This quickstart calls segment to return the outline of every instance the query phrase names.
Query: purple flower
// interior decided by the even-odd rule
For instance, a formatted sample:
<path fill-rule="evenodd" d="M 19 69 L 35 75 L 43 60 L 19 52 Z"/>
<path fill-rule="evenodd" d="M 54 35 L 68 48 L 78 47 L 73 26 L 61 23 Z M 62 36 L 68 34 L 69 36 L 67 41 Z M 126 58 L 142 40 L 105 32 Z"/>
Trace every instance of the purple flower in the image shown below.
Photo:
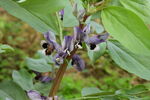
<path fill-rule="evenodd" d="M 32 100 L 46 100 L 48 98 L 44 96 L 41 96 L 39 92 L 32 90 L 28 91 L 27 92 L 28 97 Z"/>
<path fill-rule="evenodd" d="M 106 34 L 92 36 L 92 37 L 85 38 L 85 43 L 90 46 L 90 49 L 93 50 L 95 49 L 97 44 L 101 44 L 99 43 L 105 42 L 109 35 L 108 33 L 104 33 Z"/>
<path fill-rule="evenodd" d="M 71 36 L 66 36 L 65 35 L 64 40 L 62 44 L 62 51 L 58 52 L 55 56 L 54 60 L 57 65 L 59 65 L 63 63 L 65 58 L 69 55 L 70 55 L 71 52 L 74 48 L 74 44 L 73 37 Z"/>
<path fill-rule="evenodd" d="M 96 44 L 96 45 L 100 43 L 105 42 L 108 36 L 108 33 L 101 35 L 97 35 L 90 37 L 86 39 L 85 40 L 86 43 L 89 44 Z"/>
<path fill-rule="evenodd" d="M 27 91 L 27 93 L 28 97 L 32 100 L 53 100 L 52 97 L 49 97 L 43 96 L 38 92 L 34 90 L 29 90 L 31 91 Z M 54 100 L 58 100 L 58 96 L 54 96 Z"/>
<path fill-rule="evenodd" d="M 35 79 L 41 81 L 43 83 L 47 83 L 52 81 L 54 79 L 49 76 L 43 76 L 42 73 L 35 71 L 33 71 L 36 75 Z"/>
<path fill-rule="evenodd" d="M 82 33 L 82 29 L 81 31 L 80 27 L 74 27 L 74 33 L 73 37 L 75 42 L 77 43 L 78 42 L 83 42 L 86 35 L 83 31 Z"/>
<path fill-rule="evenodd" d="M 84 63 L 83 59 L 80 58 L 80 56 L 75 54 L 72 58 L 72 62 L 71 63 L 78 71 L 82 71 L 85 67 L 85 63 Z"/>
<path fill-rule="evenodd" d="M 50 54 L 54 51 L 54 47 L 52 43 L 48 43 L 47 41 L 43 40 L 41 42 L 41 46 L 44 50 L 44 53 L 47 55 L 52 55 Z"/>
<path fill-rule="evenodd" d="M 56 65 L 60 65 L 63 64 L 64 60 L 65 56 L 66 58 L 66 53 L 62 52 L 58 53 L 57 53 L 54 58 L 55 63 Z"/>
<path fill-rule="evenodd" d="M 49 31 L 45 33 L 44 32 L 44 36 L 48 43 L 51 44 L 52 44 L 52 48 L 54 48 L 58 53 L 61 49 L 61 47 L 56 41 L 56 39 L 54 33 L 50 31 Z"/>
<path fill-rule="evenodd" d="M 91 32 L 90 29 L 91 31 L 90 24 L 89 24 L 85 26 L 83 30 L 82 30 L 78 27 L 74 27 L 74 35 L 75 47 L 81 47 L 82 46 L 82 42 L 84 42 L 88 45 L 89 45 L 91 50 L 94 50 L 95 49 L 97 44 L 104 42 L 106 42 L 104 41 L 108 38 L 109 34 L 108 33 L 101 35 L 96 35 L 91 37 L 90 38 L 88 34 L 92 33 Z"/>
<path fill-rule="evenodd" d="M 43 83 L 48 83 L 52 81 L 54 79 L 48 76 L 42 76 L 38 79 Z"/>
<path fill-rule="evenodd" d="M 59 14 L 61 18 L 61 20 L 63 20 L 64 14 L 64 10 L 63 8 L 60 12 L 59 10 Z"/>
<path fill-rule="evenodd" d="M 65 35 L 64 40 L 62 44 L 62 48 L 64 52 L 69 54 L 74 48 L 74 44 L 73 37 L 71 36 L 66 36 Z"/>
<path fill-rule="evenodd" d="M 48 55 L 50 55 L 55 49 L 57 53 L 54 58 L 55 63 L 58 65 L 62 64 L 66 56 L 67 58 L 68 54 L 69 56 L 71 52 L 74 48 L 74 41 L 72 36 L 66 36 L 65 35 L 64 40 L 61 47 L 56 41 L 55 36 L 51 35 L 54 34 L 50 31 L 46 33 L 45 32 L 44 36 L 46 40 L 47 41 L 43 41 L 42 44 L 42 46 L 45 50 L 46 48 L 45 53 Z"/>
<path fill-rule="evenodd" d="M 47 41 L 41 41 L 41 44 L 44 50 L 45 50 L 45 54 L 47 55 L 51 55 L 51 52 L 52 54 L 55 49 L 57 52 L 60 52 L 62 48 L 61 47 L 56 41 L 56 39 L 54 35 L 53 36 L 54 33 L 50 31 L 49 31 L 45 33 L 44 32 L 44 36 L 46 40 Z"/>
<path fill-rule="evenodd" d="M 83 43 L 85 36 L 86 38 L 86 34 L 83 32 L 82 31 L 80 28 L 81 27 L 74 27 L 74 32 L 73 37 L 74 43 L 76 48 L 82 49 L 82 41 Z"/>

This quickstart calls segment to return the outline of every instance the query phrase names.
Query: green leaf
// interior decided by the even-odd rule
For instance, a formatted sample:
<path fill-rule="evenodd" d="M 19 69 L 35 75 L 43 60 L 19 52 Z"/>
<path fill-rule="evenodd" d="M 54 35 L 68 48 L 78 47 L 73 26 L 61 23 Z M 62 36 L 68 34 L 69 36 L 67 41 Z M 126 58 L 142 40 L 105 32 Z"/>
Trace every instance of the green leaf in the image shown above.
<path fill-rule="evenodd" d="M 27 58 L 26 60 L 27 66 L 29 69 L 39 72 L 47 72 L 52 71 L 52 67 L 49 65 L 45 59 L 37 59 Z"/>
<path fill-rule="evenodd" d="M 94 21 L 92 21 L 93 17 L 93 15 L 91 16 L 89 16 L 85 22 L 86 24 L 90 24 L 90 25 L 95 32 L 96 30 L 96 33 L 100 33 L 104 32 L 104 29 L 102 25 Z M 96 15 L 99 16 L 101 15 Z"/>
<path fill-rule="evenodd" d="M 102 56 L 106 49 L 106 43 L 102 43 L 98 45 L 96 46 L 98 46 L 100 50 L 96 51 L 90 50 L 88 46 L 87 47 L 88 51 L 88 55 L 90 59 L 93 63 L 97 61 L 95 60 L 97 60 Z"/>
<path fill-rule="evenodd" d="M 0 91 L 0 100 L 15 100 L 8 95 L 8 94 L 1 90 Z"/>
<path fill-rule="evenodd" d="M 0 44 L 0 53 L 9 52 L 14 51 L 14 50 L 11 46 L 2 44 Z"/>
<path fill-rule="evenodd" d="M 66 5 L 68 1 L 69 0 L 26 0 L 25 2 L 21 3 L 22 6 L 28 10 L 32 10 L 30 11 L 41 13 L 41 14 L 46 13 L 55 13 L 55 12 L 60 10 L 64 8 Z"/>
<path fill-rule="evenodd" d="M 150 56 L 146 56 L 134 54 L 121 45 L 119 42 L 115 41 L 108 41 L 107 44 L 108 45 L 108 49 L 109 53 L 112 58 L 116 63 L 117 64 L 122 68 L 126 70 L 131 73 L 135 74 L 140 77 L 147 80 L 150 80 L 150 61 L 149 63 Z"/>
<path fill-rule="evenodd" d="M 90 24 L 92 27 L 96 32 L 96 33 L 100 33 L 104 32 L 104 30 L 103 26 L 93 21 L 91 21 Z"/>
<path fill-rule="evenodd" d="M 12 76 L 13 77 L 13 81 L 22 87 L 22 89 L 27 90 L 32 90 L 33 88 L 33 86 L 32 75 L 25 70 L 21 70 L 19 71 L 13 71 Z"/>
<path fill-rule="evenodd" d="M 0 0 L 0 6 L 2 7 L 11 14 L 16 17 L 24 21 L 30 25 L 35 29 L 40 32 L 46 32 L 50 30 L 56 33 L 60 32 L 59 31 L 56 23 L 56 19 L 55 16 L 54 16 L 49 12 L 50 13 L 43 12 L 45 13 L 37 12 L 36 12 L 32 9 L 26 9 L 28 5 L 21 6 L 21 5 L 14 1 L 10 0 Z M 47 12 L 47 8 L 44 7 L 45 6 L 44 4 L 46 3 L 41 3 L 40 6 L 41 7 L 41 4 L 44 8 L 37 8 L 39 9 L 37 10 L 43 9 L 41 10 L 45 9 Z M 55 12 L 56 9 L 54 8 L 57 8 L 57 6 L 54 6 L 56 7 L 51 9 L 54 9 Z M 47 4 L 51 4 L 51 2 L 47 2 Z M 58 1 L 55 1 L 55 3 L 59 1 L 61 0 L 56 0 Z M 54 2 L 53 0 L 49 0 L 53 2 Z M 64 2 L 63 0 L 61 3 L 63 4 L 62 2 Z M 42 0 L 41 0 L 42 2 L 44 1 Z M 35 4 L 34 8 L 36 6 Z M 32 6 L 34 5 L 29 5 Z M 35 3 L 35 0 L 34 1 Z M 59 5 L 58 7 L 59 8 Z"/>
<path fill-rule="evenodd" d="M 126 90 L 127 95 L 128 94 L 132 94 L 130 95 L 135 94 L 140 94 L 140 93 L 148 91 L 148 89 L 143 85 L 138 85 L 128 90 Z"/>
<path fill-rule="evenodd" d="M 150 0 L 120 0 L 120 3 L 126 8 L 132 11 L 138 15 L 138 16 L 142 18 L 145 23 L 150 25 Z"/>
<path fill-rule="evenodd" d="M 34 86 L 34 90 L 37 90 L 38 91 L 45 96 L 48 96 L 50 91 L 51 85 L 51 83 L 36 83 Z"/>
<path fill-rule="evenodd" d="M 48 56 L 47 55 L 43 55 L 43 50 L 38 50 L 36 54 L 37 58 L 40 58 L 46 60 L 47 63 L 50 64 L 55 64 L 55 62 L 53 60 L 53 56 L 52 55 Z"/>
<path fill-rule="evenodd" d="M 119 0 L 111 0 L 111 3 L 110 1 L 109 5 L 114 6 L 121 6 L 121 2 L 120 4 Z"/>
<path fill-rule="evenodd" d="M 117 90 L 116 93 L 118 95 L 132 95 L 145 94 L 143 93 L 148 92 L 148 90 L 146 86 L 142 85 L 138 85 L 130 89 L 125 89 Z"/>
<path fill-rule="evenodd" d="M 145 54 L 146 55 L 150 53 L 150 31 L 141 19 L 135 14 L 129 10 L 125 9 L 126 8 L 116 7 L 108 7 L 102 11 L 102 21 L 106 30 L 116 39 L 123 45 L 130 50 L 135 53 L 141 54 Z"/>
<path fill-rule="evenodd" d="M 99 93 L 102 91 L 97 88 L 93 87 L 89 87 L 87 88 L 83 88 L 81 92 L 82 94 L 82 96 L 86 96 Z"/>
<path fill-rule="evenodd" d="M 15 83 L 11 81 L 7 81 L 0 83 L 0 90 L 4 92 L 2 93 L 8 93 L 6 94 L 12 98 L 12 100 L 29 100 L 29 99 L 26 94 L 21 88 L 22 87 L 20 87 Z"/>
<path fill-rule="evenodd" d="M 113 92 L 109 92 L 101 91 L 100 89 L 93 87 L 86 87 L 88 88 L 83 88 L 81 92 L 82 96 L 100 96 L 113 95 L 114 93 Z"/>
<path fill-rule="evenodd" d="M 73 10 L 72 5 L 70 3 L 64 8 L 64 12 L 63 25 L 65 27 L 73 27 L 79 25 L 79 23 L 77 19 L 73 14 L 72 12 Z"/>
<path fill-rule="evenodd" d="M 69 4 L 69 1 L 68 0 L 62 1 L 64 0 L 43 0 L 45 1 L 41 0 L 28 0 L 25 2 L 21 3 L 21 7 L 22 6 L 26 9 L 34 14 L 34 15 L 38 17 L 43 21 L 49 26 L 53 29 L 54 29 L 57 35 L 59 32 L 58 24 L 57 22 L 57 18 L 55 14 L 52 13 L 56 13 L 54 12 L 58 11 L 62 9 L 68 4 Z"/>

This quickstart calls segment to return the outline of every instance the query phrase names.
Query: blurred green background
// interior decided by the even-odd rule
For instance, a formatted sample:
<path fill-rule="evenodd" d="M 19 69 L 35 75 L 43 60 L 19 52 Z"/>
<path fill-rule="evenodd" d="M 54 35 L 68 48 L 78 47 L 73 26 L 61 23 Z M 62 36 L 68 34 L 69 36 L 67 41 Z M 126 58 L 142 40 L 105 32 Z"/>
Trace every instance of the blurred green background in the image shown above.
<path fill-rule="evenodd" d="M 89 59 L 86 52 L 82 53 L 83 51 L 78 52 L 81 54 L 86 63 L 86 68 L 83 72 L 79 72 L 72 68 L 68 70 L 67 71 L 64 77 L 60 88 L 59 93 L 60 97 L 62 95 L 66 98 L 71 98 L 80 97 L 82 88 L 87 87 L 97 87 L 103 90 L 112 91 L 127 88 L 131 88 L 136 85 L 141 84 L 145 84 L 149 89 L 150 85 L 147 81 L 142 79 L 119 68 L 112 60 L 108 55 L 107 52 L 99 59 L 96 63 L 92 64 Z M 40 45 L 40 41 L 44 38 L 42 34 L 37 32 L 25 23 L 18 19 L 8 14 L 7 12 L 0 8 L 0 43 L 3 44 L 7 44 L 11 46 L 15 49 L 15 51 L 8 53 L 0 54 L 0 81 L 7 80 L 11 79 L 11 74 L 13 70 L 18 70 L 22 68 L 27 68 L 25 61 L 26 57 L 29 57 L 34 58 L 37 51 L 41 49 Z"/>

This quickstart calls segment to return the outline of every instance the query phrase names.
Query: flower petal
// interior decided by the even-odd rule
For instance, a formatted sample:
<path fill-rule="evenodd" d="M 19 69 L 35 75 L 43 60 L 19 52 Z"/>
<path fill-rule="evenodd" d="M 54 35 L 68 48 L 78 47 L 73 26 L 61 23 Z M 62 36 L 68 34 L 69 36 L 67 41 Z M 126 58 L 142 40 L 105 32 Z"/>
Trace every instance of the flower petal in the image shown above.
<path fill-rule="evenodd" d="M 79 42 L 83 41 L 85 36 L 86 36 L 86 34 L 82 32 L 82 30 L 78 27 L 74 27 L 74 37 L 73 35 L 74 41 Z"/>
<path fill-rule="evenodd" d="M 59 13 L 60 15 L 64 15 L 64 9 L 62 9 Z"/>
<path fill-rule="evenodd" d="M 91 26 L 92 25 L 88 24 L 84 27 L 83 32 L 87 34 L 91 33 Z"/>
<path fill-rule="evenodd" d="M 54 79 L 48 76 L 41 76 L 39 80 L 44 83 L 47 83 L 53 80 Z"/>
<path fill-rule="evenodd" d="M 108 37 L 109 37 L 109 33 L 107 33 L 99 35 L 99 38 L 105 42 Z"/>
<path fill-rule="evenodd" d="M 88 44 L 95 44 L 96 45 L 100 43 L 105 42 L 108 37 L 108 33 L 101 35 L 96 35 L 92 37 L 87 38 L 89 39 L 86 38 L 85 42 Z"/>
<path fill-rule="evenodd" d="M 61 20 L 63 20 L 64 14 L 64 10 L 63 8 L 60 12 L 59 10 L 59 14 L 61 18 Z"/>
<path fill-rule="evenodd" d="M 80 58 L 80 56 L 75 54 L 72 58 L 72 64 L 78 71 L 82 71 L 85 67 L 85 63 L 84 63 L 83 59 Z"/>
<path fill-rule="evenodd" d="M 31 90 L 27 92 L 28 97 L 32 100 L 43 100 L 39 92 Z"/>
<path fill-rule="evenodd" d="M 49 42 L 53 41 L 54 43 L 56 40 L 54 33 L 50 31 L 49 31 L 45 33 L 44 32 L 44 36 L 47 41 Z"/>
<path fill-rule="evenodd" d="M 61 52 L 62 51 L 62 47 L 57 43 L 55 42 L 53 43 L 55 48 L 55 49 L 57 52 Z"/>
<path fill-rule="evenodd" d="M 45 33 L 44 36 L 45 38 L 48 42 L 50 46 L 49 49 L 53 50 L 54 48 L 57 52 L 61 51 L 62 48 L 61 47 L 56 41 L 56 39 L 52 32 L 50 31 L 49 31 Z"/>
<path fill-rule="evenodd" d="M 64 50 L 68 50 L 70 52 L 74 49 L 74 45 L 73 38 L 72 36 L 66 36 L 65 35 L 64 40 L 62 44 L 62 49 Z"/>
<path fill-rule="evenodd" d="M 64 60 L 64 59 L 67 55 L 67 53 L 61 52 L 60 52 L 56 54 L 54 58 L 55 63 L 56 65 L 60 65 L 63 64 Z"/>
<path fill-rule="evenodd" d="M 67 57 L 68 54 L 69 56 L 71 52 L 74 48 L 74 41 L 72 36 L 66 36 L 65 35 L 64 40 L 62 44 L 62 50 L 58 52 L 57 53 L 54 58 L 54 60 L 57 66 L 58 65 L 63 64 L 65 57 Z"/>

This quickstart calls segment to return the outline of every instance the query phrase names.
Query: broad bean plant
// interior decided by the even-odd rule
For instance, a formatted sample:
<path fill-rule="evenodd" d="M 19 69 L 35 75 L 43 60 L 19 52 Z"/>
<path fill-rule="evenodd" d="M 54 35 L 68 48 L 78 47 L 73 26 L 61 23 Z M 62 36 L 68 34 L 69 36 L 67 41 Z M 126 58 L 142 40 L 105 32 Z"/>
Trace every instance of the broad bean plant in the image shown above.
<path fill-rule="evenodd" d="M 30 69 L 34 74 L 34 75 L 24 69 L 20 69 L 19 71 L 13 71 L 12 75 L 13 81 L 5 81 L 0 84 L 0 100 L 61 100 L 57 93 L 63 77 L 67 68 L 73 66 L 76 70 L 80 71 L 84 71 L 86 67 L 84 60 L 78 53 L 78 51 L 83 50 L 89 57 L 92 62 L 94 62 L 97 60 L 106 52 L 108 53 L 115 63 L 123 69 L 142 78 L 146 80 L 150 80 L 150 0 L 0 0 L 0 6 L 4 9 L 10 14 L 20 19 L 28 24 L 32 27 L 38 32 L 42 33 L 44 40 L 39 40 L 42 50 L 38 51 L 39 56 L 40 55 L 41 59 L 37 59 L 29 58 L 26 59 L 28 69 Z M 118 90 L 114 92 L 101 91 L 100 89 L 91 87 L 82 89 L 82 98 L 73 98 L 72 100 L 116 100 L 150 100 L 150 98 L 145 98 L 137 95 L 142 93 L 149 92 L 144 86 L 138 86 L 132 89 L 124 90 Z M 10 46 L 0 44 L 0 53 L 14 50 Z M 36 82 L 41 81 L 44 85 Z M 45 88 L 46 86 L 46 90 L 42 90 Z"/>

